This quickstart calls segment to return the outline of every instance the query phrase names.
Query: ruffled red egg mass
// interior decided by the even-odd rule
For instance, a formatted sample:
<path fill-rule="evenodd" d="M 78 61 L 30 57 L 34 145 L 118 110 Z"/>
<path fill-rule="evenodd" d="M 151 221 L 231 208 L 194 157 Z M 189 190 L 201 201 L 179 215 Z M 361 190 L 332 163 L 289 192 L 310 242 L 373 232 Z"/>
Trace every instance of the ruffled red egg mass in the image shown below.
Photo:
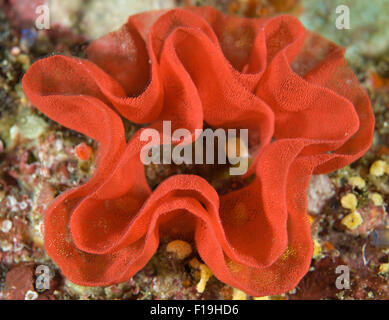
<path fill-rule="evenodd" d="M 306 206 L 306 191 L 311 175 L 331 172 L 352 162 L 366 152 L 372 141 L 374 120 L 368 96 L 346 64 L 343 50 L 336 45 L 304 29 L 297 19 L 286 15 L 263 19 L 249 19 L 226 16 L 214 9 L 206 7 L 142 13 L 131 17 L 122 28 L 91 43 L 87 50 L 88 60 L 55 55 L 35 62 L 24 76 L 23 87 L 28 98 L 41 112 L 62 125 L 99 141 L 96 171 L 88 182 L 57 197 L 45 213 L 44 230 L 45 249 L 69 280 L 81 285 L 103 286 L 128 280 L 147 263 L 157 249 L 160 235 L 184 227 L 191 230 L 199 254 L 218 279 L 255 296 L 278 294 L 293 289 L 308 270 L 312 255 L 312 242 Z M 186 128 L 192 132 L 206 123 L 217 128 L 246 128 L 256 136 L 256 153 L 249 172 L 255 173 L 255 179 L 248 186 L 220 196 L 207 181 L 196 175 L 175 175 L 165 180 L 152 192 L 146 181 L 144 168 L 139 155 L 143 144 L 140 140 L 141 129 L 126 143 L 122 117 L 145 127 L 161 130 L 163 120 L 171 120 L 173 128 Z"/>

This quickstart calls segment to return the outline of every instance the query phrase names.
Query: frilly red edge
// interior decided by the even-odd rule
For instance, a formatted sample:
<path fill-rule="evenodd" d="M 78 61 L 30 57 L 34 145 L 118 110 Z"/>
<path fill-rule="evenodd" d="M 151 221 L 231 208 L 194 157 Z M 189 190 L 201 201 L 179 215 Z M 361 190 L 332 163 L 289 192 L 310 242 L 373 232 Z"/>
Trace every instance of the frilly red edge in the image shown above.
<path fill-rule="evenodd" d="M 293 289 L 308 270 L 312 254 L 312 242 L 306 206 L 306 191 L 311 175 L 331 172 L 350 163 L 367 151 L 372 141 L 374 119 L 368 97 L 345 61 L 342 48 L 305 30 L 297 19 L 286 15 L 267 19 L 247 19 L 226 16 L 212 8 L 204 7 L 142 13 L 131 17 L 122 28 L 95 41 L 87 48 L 88 60 L 57 55 L 35 62 L 23 77 L 23 88 L 28 98 L 41 112 L 62 125 L 97 140 L 100 144 L 97 167 L 92 178 L 88 182 L 57 197 L 45 213 L 44 229 L 45 249 L 69 280 L 78 284 L 90 286 L 104 286 L 128 280 L 147 263 L 157 249 L 160 235 L 171 234 L 184 237 L 194 237 L 199 255 L 221 281 L 255 296 L 278 294 Z M 230 128 L 248 128 L 257 146 L 256 156 L 250 170 L 256 174 L 254 182 L 242 189 L 220 197 L 207 181 L 198 176 L 178 175 L 168 178 L 152 192 L 147 184 L 139 154 L 142 147 L 140 139 L 141 130 L 126 144 L 122 118 L 160 130 L 163 120 L 171 120 L 173 128 L 186 128 L 193 132 L 205 122 L 215 127 Z"/>

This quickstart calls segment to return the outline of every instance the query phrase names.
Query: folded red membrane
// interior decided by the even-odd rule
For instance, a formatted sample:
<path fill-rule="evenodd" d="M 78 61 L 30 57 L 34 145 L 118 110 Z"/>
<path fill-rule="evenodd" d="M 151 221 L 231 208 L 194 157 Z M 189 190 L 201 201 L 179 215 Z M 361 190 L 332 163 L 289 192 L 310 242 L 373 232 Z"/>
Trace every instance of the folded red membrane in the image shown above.
<path fill-rule="evenodd" d="M 69 280 L 81 285 L 104 286 L 128 280 L 147 263 L 157 249 L 160 235 L 172 234 L 193 237 L 199 254 L 218 279 L 255 296 L 278 294 L 293 289 L 308 270 L 312 255 L 312 242 L 306 206 L 306 191 L 311 175 L 328 173 L 351 163 L 366 152 L 372 141 L 374 120 L 368 96 L 346 64 L 343 49 L 304 28 L 296 18 L 286 15 L 263 19 L 248 19 L 227 16 L 210 7 L 153 11 L 132 16 L 122 28 L 91 43 L 87 50 L 88 60 L 55 55 L 35 62 L 23 77 L 23 88 L 30 101 L 47 116 L 64 126 L 97 140 L 99 144 L 96 170 L 88 182 L 57 197 L 45 213 L 44 232 L 45 249 Z M 160 131 L 164 120 L 172 121 L 172 129 L 185 128 L 193 132 L 205 123 L 216 128 L 246 128 L 253 138 L 256 152 L 249 171 L 255 174 L 255 179 L 248 186 L 220 196 L 205 179 L 194 175 L 175 175 L 165 180 L 152 192 L 146 181 L 144 166 L 139 155 L 144 142 L 140 140 L 141 129 L 126 143 L 122 118 Z"/>

